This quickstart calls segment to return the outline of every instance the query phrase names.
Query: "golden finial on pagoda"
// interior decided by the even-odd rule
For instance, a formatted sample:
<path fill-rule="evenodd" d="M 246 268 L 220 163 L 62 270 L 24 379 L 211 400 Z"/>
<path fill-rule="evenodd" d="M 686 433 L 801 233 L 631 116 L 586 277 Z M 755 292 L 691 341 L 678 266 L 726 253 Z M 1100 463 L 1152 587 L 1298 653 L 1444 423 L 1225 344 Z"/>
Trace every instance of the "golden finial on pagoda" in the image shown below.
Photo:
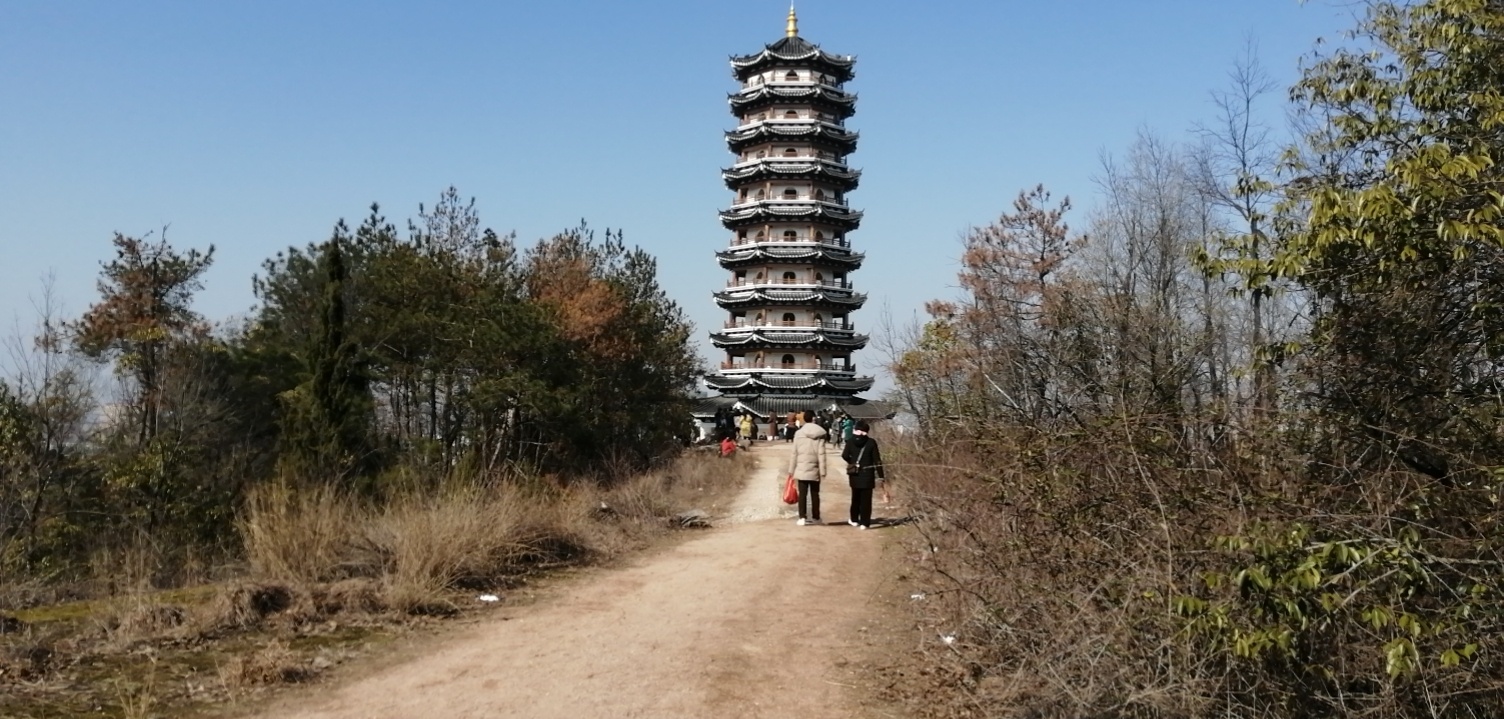
<path fill-rule="evenodd" d="M 787 19 L 786 35 L 789 37 L 794 37 L 798 35 L 798 22 L 797 17 L 793 3 L 791 1 L 790 10 Z"/>

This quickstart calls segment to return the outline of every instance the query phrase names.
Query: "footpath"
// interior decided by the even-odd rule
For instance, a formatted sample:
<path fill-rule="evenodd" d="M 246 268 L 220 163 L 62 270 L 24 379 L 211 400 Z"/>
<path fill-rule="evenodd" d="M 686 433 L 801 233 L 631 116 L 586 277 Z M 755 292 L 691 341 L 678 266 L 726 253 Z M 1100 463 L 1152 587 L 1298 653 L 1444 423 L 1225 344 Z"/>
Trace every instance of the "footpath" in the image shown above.
<path fill-rule="evenodd" d="M 861 660 L 873 651 L 867 629 L 885 615 L 878 595 L 890 571 L 882 565 L 887 530 L 860 531 L 846 523 L 850 494 L 836 448 L 831 448 L 832 467 L 822 489 L 822 526 L 796 526 L 793 512 L 779 500 L 790 444 L 760 442 L 752 451 L 759 464 L 729 514 L 697 537 L 623 567 L 596 571 L 532 606 L 503 610 L 413 656 L 352 680 L 282 700 L 263 716 L 313 719 L 524 717 L 577 719 L 635 717 L 783 718 L 788 717 L 850 718 L 876 716 L 859 693 Z"/>

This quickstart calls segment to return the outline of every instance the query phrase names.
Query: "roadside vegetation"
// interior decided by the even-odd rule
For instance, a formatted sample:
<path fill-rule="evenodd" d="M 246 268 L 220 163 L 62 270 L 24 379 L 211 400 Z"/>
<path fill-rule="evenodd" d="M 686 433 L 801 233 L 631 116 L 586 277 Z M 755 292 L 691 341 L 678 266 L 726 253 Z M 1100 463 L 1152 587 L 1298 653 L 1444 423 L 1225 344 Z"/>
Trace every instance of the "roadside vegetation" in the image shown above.
<path fill-rule="evenodd" d="M 1483 717 L 1504 715 L 1504 566 L 1499 533 L 1504 407 L 1504 276 L 1504 5 L 1480 0 L 1430 0 L 1412 3 L 1372 2 L 1349 44 L 1314 57 L 1289 95 L 1299 137 L 1287 146 L 1252 111 L 1271 89 L 1250 60 L 1237 65 L 1232 88 L 1216 96 L 1221 115 L 1184 146 L 1145 134 L 1124 156 L 1107 160 L 1083 233 L 1068 226 L 1070 206 L 1041 188 L 1021 194 L 1010 211 L 966 237 L 958 298 L 935 302 L 895 353 L 899 396 L 921 424 L 886 453 L 921 522 L 910 555 L 926 591 L 916 594 L 928 663 L 893 686 L 924 717 Z"/>
<path fill-rule="evenodd" d="M 688 391 L 699 371 L 687 319 L 657 284 L 655 260 L 608 230 L 602 240 L 582 226 L 527 247 L 482 227 L 473 207 L 452 188 L 399 231 L 375 209 L 352 231 L 341 220 L 327 241 L 278 253 L 253 281 L 259 304 L 241 321 L 213 324 L 191 309 L 215 250 L 179 249 L 162 237 L 114 237 L 115 257 L 102 266 L 99 297 L 80 317 L 59 317 L 44 297 L 34 331 L 8 342 L 10 366 L 0 385 L 0 713 L 7 716 L 152 715 L 242 697 L 247 688 L 309 679 L 402 626 L 471 610 L 479 594 L 497 594 L 503 606 L 542 570 L 604 560 L 647 546 L 676 526 L 675 514 L 725 501 L 745 462 L 683 451 Z"/>

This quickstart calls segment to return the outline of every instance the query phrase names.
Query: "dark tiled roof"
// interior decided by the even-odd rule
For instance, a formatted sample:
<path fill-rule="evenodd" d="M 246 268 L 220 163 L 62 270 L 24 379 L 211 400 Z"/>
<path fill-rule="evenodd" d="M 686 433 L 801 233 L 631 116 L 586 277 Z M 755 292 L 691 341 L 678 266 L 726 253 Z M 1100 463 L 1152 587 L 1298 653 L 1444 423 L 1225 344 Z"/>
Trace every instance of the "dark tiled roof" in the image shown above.
<path fill-rule="evenodd" d="M 817 261 L 840 265 L 850 271 L 860 267 L 865 257 L 863 253 L 828 247 L 823 245 L 793 244 L 788 245 L 765 244 L 758 246 L 741 246 L 717 251 L 717 256 L 722 266 L 731 269 L 737 265 L 753 262 L 777 261 L 784 262 Z"/>
<path fill-rule="evenodd" d="M 787 219 L 812 219 L 851 231 L 859 227 L 863 213 L 856 210 L 843 210 L 821 202 L 785 203 L 774 200 L 739 208 L 720 211 L 720 215 L 723 225 L 729 229 L 736 229 L 743 225 Z"/>
<path fill-rule="evenodd" d="M 774 85 L 761 85 L 734 93 L 728 94 L 728 102 L 734 114 L 740 115 L 763 105 L 778 103 L 804 103 L 834 111 L 843 119 L 854 115 L 857 95 L 821 85 L 786 86 Z"/>
<path fill-rule="evenodd" d="M 833 162 L 808 160 L 792 161 L 777 159 L 766 159 L 757 163 L 723 170 L 721 176 L 728 187 L 734 190 L 749 182 L 772 179 L 795 179 L 818 178 L 846 192 L 853 190 L 858 186 L 861 172 Z"/>
<path fill-rule="evenodd" d="M 859 397 L 806 394 L 776 395 L 772 393 L 737 398 L 726 396 L 708 398 L 697 405 L 694 414 L 698 417 L 711 417 L 719 408 L 736 409 L 746 408 L 763 419 L 772 414 L 782 416 L 790 412 L 810 410 L 815 411 L 835 408 L 857 419 L 877 420 L 891 418 L 896 412 L 887 402 L 868 400 Z"/>
<path fill-rule="evenodd" d="M 854 152 L 860 137 L 857 132 L 835 127 L 822 123 L 762 123 L 748 128 L 726 131 L 725 136 L 730 152 L 739 153 L 744 149 L 761 143 L 796 140 L 800 141 L 821 140 L 838 147 L 844 153 Z"/>
<path fill-rule="evenodd" d="M 765 390 L 778 390 L 786 392 L 817 392 L 823 388 L 839 392 L 855 393 L 869 389 L 875 381 L 870 377 L 860 377 L 845 379 L 815 375 L 783 376 L 760 375 L 756 376 L 731 376 L 716 374 L 705 376 L 706 385 L 724 392 L 735 390 L 734 395 L 761 393 Z"/>
<path fill-rule="evenodd" d="M 738 292 L 723 291 L 712 294 L 718 304 L 724 308 L 770 305 L 784 306 L 809 304 L 834 306 L 854 310 L 863 306 L 867 298 L 866 294 L 858 292 L 841 293 L 807 290 L 755 290 Z"/>
<path fill-rule="evenodd" d="M 793 63 L 819 66 L 845 81 L 853 77 L 854 57 L 837 55 L 823 51 L 816 45 L 796 35 L 782 38 L 765 46 L 764 50 L 753 55 L 731 57 L 731 65 L 739 78 L 767 65 L 786 66 Z"/>

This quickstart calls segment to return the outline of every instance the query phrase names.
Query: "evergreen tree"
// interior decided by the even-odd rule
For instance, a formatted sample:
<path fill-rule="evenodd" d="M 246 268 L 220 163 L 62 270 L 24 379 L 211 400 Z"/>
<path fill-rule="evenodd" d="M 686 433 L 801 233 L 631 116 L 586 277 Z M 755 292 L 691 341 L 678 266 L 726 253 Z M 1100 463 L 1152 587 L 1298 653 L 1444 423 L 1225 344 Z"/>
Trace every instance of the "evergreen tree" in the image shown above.
<path fill-rule="evenodd" d="M 328 473 L 337 478 L 363 475 L 373 465 L 370 429 L 372 405 L 368 378 L 358 346 L 348 338 L 345 287 L 349 276 L 342 248 L 348 237 L 346 226 L 341 221 L 322 251 L 321 265 L 325 274 L 318 331 L 305 356 L 306 381 L 287 395 L 287 426 L 283 432 L 289 458 L 305 470 Z"/>

